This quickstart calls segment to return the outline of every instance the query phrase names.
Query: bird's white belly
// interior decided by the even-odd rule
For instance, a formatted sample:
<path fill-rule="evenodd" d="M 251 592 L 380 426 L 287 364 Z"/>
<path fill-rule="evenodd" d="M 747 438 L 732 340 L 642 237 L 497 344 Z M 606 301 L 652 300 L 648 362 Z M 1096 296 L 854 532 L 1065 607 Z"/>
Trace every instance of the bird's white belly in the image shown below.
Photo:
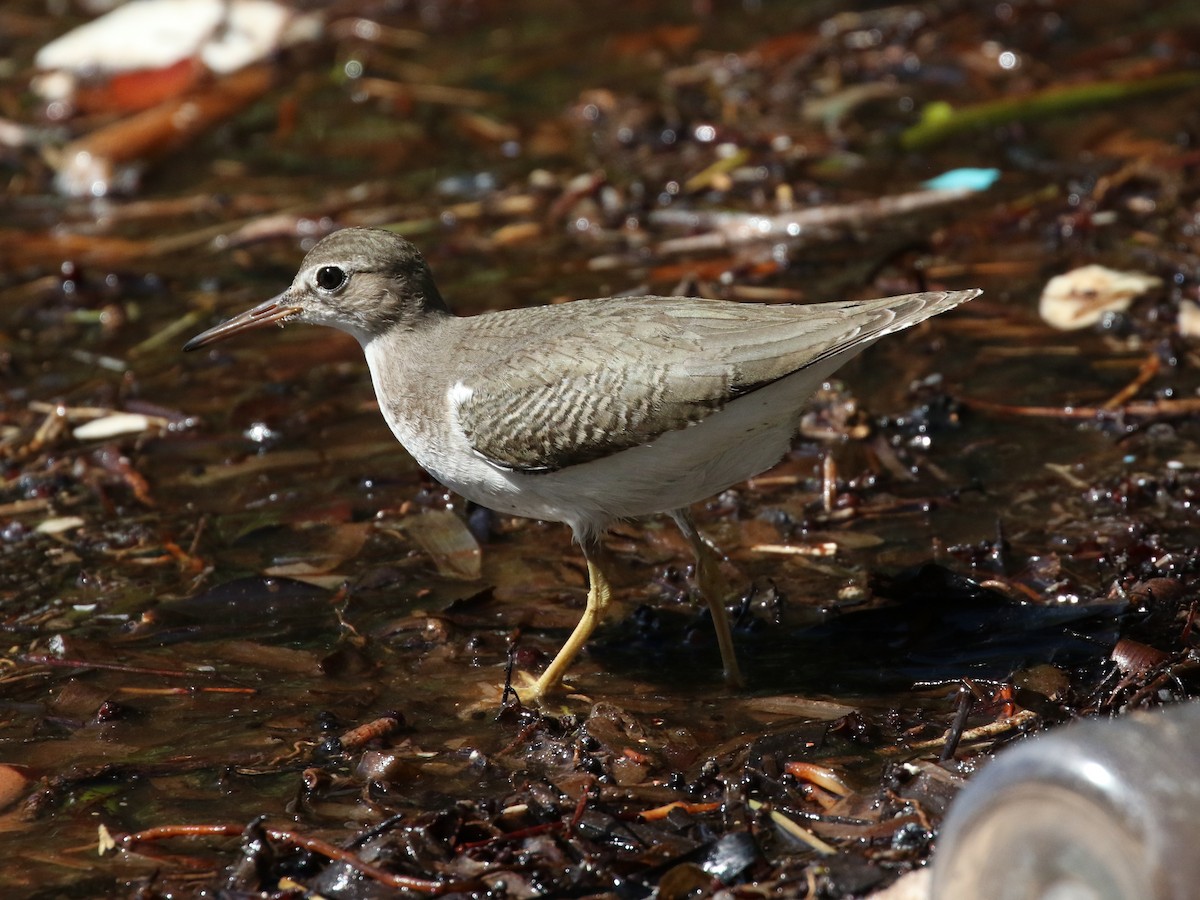
<path fill-rule="evenodd" d="M 551 472 L 518 472 L 499 467 L 476 454 L 458 429 L 451 429 L 441 450 L 411 442 L 404 423 L 389 421 L 394 433 L 431 475 L 464 497 L 499 512 L 540 519 L 566 522 L 581 537 L 601 532 L 610 522 L 678 509 L 707 498 L 774 465 L 787 450 L 796 430 L 800 407 L 811 385 L 789 384 L 789 379 L 733 402 L 717 414 L 695 425 L 668 433 L 649 444 L 624 450 L 610 456 Z"/>
<path fill-rule="evenodd" d="M 502 513 L 568 523 L 579 538 L 598 533 L 614 520 L 637 517 L 686 507 L 757 474 L 775 464 L 789 448 L 805 399 L 841 361 L 833 361 L 805 370 L 738 399 L 697 424 L 664 434 L 650 443 L 592 461 L 549 472 L 520 472 L 497 466 L 475 452 L 451 414 L 444 417 L 450 427 L 434 427 L 395 416 L 385 401 L 380 404 L 391 430 L 418 463 L 443 484 L 472 501 Z M 448 414 L 454 402 L 454 386 L 445 391 Z"/>

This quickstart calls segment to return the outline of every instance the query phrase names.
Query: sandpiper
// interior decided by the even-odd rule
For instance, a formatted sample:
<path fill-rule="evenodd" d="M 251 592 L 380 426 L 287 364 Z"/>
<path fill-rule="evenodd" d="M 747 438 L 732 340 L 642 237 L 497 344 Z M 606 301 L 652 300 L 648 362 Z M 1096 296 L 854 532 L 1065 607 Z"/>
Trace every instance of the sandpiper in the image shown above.
<path fill-rule="evenodd" d="M 698 583 L 712 614 L 727 682 L 741 684 L 715 551 L 697 530 L 687 507 L 774 465 L 791 445 L 806 398 L 841 365 L 883 336 L 899 331 L 975 297 L 980 291 L 932 291 L 882 299 L 802 305 L 766 305 L 691 298 L 649 296 L 595 299 L 459 317 L 449 311 L 415 245 L 387 229 L 348 228 L 325 237 L 308 252 L 291 286 L 281 294 L 193 338 L 183 348 L 188 351 L 254 328 L 294 320 L 330 326 L 353 335 L 363 348 L 381 411 L 394 434 L 416 461 L 443 484 L 480 505 L 508 514 L 567 523 L 584 553 L 590 582 L 585 611 L 570 637 L 533 686 L 531 699 L 538 701 L 561 685 L 563 675 L 604 615 L 612 596 L 600 537 L 613 521 L 665 512 L 673 518 L 696 554 Z"/>

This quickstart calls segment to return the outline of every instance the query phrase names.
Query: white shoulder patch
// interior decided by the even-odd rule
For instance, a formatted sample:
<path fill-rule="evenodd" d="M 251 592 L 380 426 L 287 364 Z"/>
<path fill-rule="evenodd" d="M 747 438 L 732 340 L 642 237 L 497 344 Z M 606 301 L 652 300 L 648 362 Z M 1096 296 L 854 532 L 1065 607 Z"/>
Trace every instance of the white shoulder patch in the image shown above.
<path fill-rule="evenodd" d="M 456 409 L 472 397 L 473 393 L 473 389 L 466 385 L 462 381 L 457 381 L 449 389 L 447 393 L 447 399 L 451 409 Z"/>

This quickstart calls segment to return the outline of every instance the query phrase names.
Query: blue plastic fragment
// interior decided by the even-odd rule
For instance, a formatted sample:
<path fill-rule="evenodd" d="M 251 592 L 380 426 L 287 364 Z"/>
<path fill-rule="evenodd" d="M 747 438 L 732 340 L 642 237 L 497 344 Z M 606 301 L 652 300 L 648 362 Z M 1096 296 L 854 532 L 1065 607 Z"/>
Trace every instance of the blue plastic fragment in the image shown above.
<path fill-rule="evenodd" d="M 999 169 L 993 168 L 959 168 L 948 171 L 922 183 L 922 187 L 935 190 L 963 190 L 982 191 L 991 187 L 999 178 L 1001 173 Z"/>

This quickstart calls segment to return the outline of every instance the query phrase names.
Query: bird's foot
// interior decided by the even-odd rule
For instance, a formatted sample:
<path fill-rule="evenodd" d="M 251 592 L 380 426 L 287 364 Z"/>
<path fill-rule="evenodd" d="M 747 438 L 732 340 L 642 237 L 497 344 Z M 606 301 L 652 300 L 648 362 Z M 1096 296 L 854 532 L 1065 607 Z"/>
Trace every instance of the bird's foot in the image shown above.
<path fill-rule="evenodd" d="M 523 703 L 529 706 L 535 706 L 544 711 L 550 706 L 556 704 L 566 709 L 561 702 L 568 699 L 576 701 L 583 700 L 590 702 L 590 698 L 574 689 L 561 678 L 547 678 L 549 671 L 538 678 L 527 672 L 518 673 L 522 683 L 520 687 L 514 686 Z"/>
<path fill-rule="evenodd" d="M 521 670 L 513 672 L 510 684 L 511 691 L 523 705 L 539 705 L 544 693 L 538 678 L 528 671 Z"/>

